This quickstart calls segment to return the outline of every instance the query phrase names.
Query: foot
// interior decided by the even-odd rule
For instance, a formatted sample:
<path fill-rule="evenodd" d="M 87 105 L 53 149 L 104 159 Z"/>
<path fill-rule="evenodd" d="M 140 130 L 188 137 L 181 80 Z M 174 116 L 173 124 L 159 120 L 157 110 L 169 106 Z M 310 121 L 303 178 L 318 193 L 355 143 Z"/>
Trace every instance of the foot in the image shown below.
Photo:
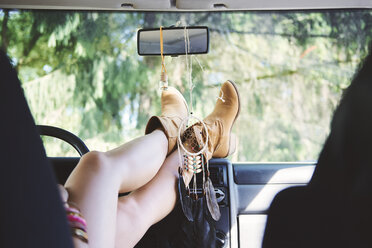
<path fill-rule="evenodd" d="M 204 119 L 208 133 L 208 141 L 207 148 L 204 153 L 207 160 L 213 157 L 216 158 L 220 158 L 225 157 L 231 154 L 235 151 L 235 140 L 231 132 L 233 126 L 240 112 L 240 101 L 238 91 L 236 85 L 231 81 L 227 81 L 221 86 L 220 96 L 217 101 L 213 112 Z M 201 134 L 205 138 L 206 132 L 200 122 L 191 127 L 195 134 Z M 201 139 L 197 139 L 200 147 L 205 147 Z"/>
<path fill-rule="evenodd" d="M 168 139 L 168 155 L 172 152 L 176 146 L 178 134 L 178 129 L 183 120 L 188 117 L 188 107 L 186 102 L 183 96 L 178 90 L 173 87 L 168 87 L 167 90 L 162 90 L 161 103 L 161 115 L 151 117 L 146 127 L 145 133 L 147 134 L 157 129 L 162 130 Z"/>

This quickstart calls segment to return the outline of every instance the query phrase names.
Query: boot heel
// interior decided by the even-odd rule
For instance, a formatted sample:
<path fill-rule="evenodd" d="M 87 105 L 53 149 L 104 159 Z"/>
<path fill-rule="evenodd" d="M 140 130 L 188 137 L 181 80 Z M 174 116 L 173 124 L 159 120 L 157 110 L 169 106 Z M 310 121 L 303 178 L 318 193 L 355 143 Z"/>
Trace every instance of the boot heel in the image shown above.
<path fill-rule="evenodd" d="M 236 146 L 237 138 L 235 134 L 233 133 L 230 134 L 229 148 L 227 156 L 231 155 L 232 154 L 236 151 Z"/>

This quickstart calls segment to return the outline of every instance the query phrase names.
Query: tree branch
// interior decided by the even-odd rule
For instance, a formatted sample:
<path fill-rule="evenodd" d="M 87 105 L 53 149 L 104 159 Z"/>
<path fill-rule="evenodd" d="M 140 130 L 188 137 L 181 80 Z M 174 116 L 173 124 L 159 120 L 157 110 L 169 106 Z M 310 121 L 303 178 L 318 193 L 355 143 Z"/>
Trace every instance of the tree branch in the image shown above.
<path fill-rule="evenodd" d="M 23 52 L 23 56 L 26 57 L 27 57 L 35 46 L 37 42 L 41 36 L 41 33 L 37 31 L 35 34 L 28 43 L 26 47 L 24 48 Z"/>
<path fill-rule="evenodd" d="M 27 59 L 30 53 L 35 46 L 37 42 L 42 35 L 41 32 L 37 31 L 32 32 L 30 33 L 34 33 L 34 34 L 27 44 L 28 45 L 24 47 L 22 54 L 22 58 L 20 58 L 20 59 L 16 66 L 16 70 L 19 71 L 19 68 L 23 65 L 27 63 Z M 34 25 L 33 29 L 36 30 L 35 26 Z"/>
<path fill-rule="evenodd" d="M 201 23 L 205 22 L 208 18 L 210 15 L 210 13 L 206 13 L 205 15 L 198 20 L 194 22 L 191 26 L 195 26 L 200 24 Z"/>
<path fill-rule="evenodd" d="M 4 15 L 2 23 L 1 36 L 1 49 L 6 53 L 7 53 L 7 49 L 9 44 L 7 37 L 8 26 L 7 26 L 9 18 L 9 10 L 4 10 Z"/>
<path fill-rule="evenodd" d="M 291 37 L 300 38 L 300 36 L 295 34 L 287 33 L 266 32 L 248 31 L 241 31 L 230 28 L 228 29 L 228 33 L 244 34 L 259 35 L 276 36 L 287 37 Z M 327 34 L 308 34 L 307 37 L 314 38 L 325 38 L 336 39 Z M 226 30 L 215 28 L 209 28 L 210 31 L 215 32 L 222 33 L 226 33 Z"/>

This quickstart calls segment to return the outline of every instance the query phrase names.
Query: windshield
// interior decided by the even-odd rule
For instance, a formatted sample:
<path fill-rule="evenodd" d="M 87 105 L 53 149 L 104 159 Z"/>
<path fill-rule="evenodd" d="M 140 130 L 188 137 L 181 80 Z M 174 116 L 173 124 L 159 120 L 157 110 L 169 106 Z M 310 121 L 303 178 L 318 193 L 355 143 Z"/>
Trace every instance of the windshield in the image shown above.
<path fill-rule="evenodd" d="M 192 13 L 120 12 L 32 11 L 1 10 L 0 14 L 1 26 L 1 46 L 11 57 L 22 82 L 28 102 L 37 124 L 57 126 L 72 132 L 84 140 L 91 150 L 107 150 L 143 134 L 149 116 L 160 114 L 160 95 L 159 84 L 162 58 L 153 56 L 142 57 L 137 54 L 137 30 L 141 28 L 177 25 L 189 25 L 208 26 L 210 31 L 210 53 L 192 57 L 193 106 L 195 116 L 202 118 L 210 113 L 217 99 L 219 87 L 225 80 L 232 80 L 238 85 L 242 104 L 240 116 L 233 130 L 238 136 L 237 152 L 231 157 L 232 161 L 315 161 L 329 131 L 329 123 L 342 92 L 348 85 L 358 65 L 365 55 L 372 36 L 372 11 L 366 10 L 251 12 L 204 12 Z M 170 85 L 178 87 L 190 105 L 188 74 L 184 56 L 164 58 Z M 48 156 L 75 155 L 66 145 L 49 140 L 45 140 Z"/>

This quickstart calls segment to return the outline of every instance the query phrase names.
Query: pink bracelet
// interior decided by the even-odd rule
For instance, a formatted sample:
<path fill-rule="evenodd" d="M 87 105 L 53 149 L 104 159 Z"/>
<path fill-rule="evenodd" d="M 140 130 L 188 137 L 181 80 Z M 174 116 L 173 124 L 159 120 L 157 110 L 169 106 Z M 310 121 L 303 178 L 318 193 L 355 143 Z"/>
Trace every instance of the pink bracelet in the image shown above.
<path fill-rule="evenodd" d="M 67 217 L 69 222 L 78 222 L 86 227 L 87 226 L 86 222 L 82 217 L 75 215 L 68 214 Z"/>
<path fill-rule="evenodd" d="M 79 222 L 69 222 L 69 224 L 71 228 L 75 228 L 83 230 L 83 231 L 87 232 L 87 230 L 86 226 L 85 226 Z"/>
<path fill-rule="evenodd" d="M 65 211 L 68 212 L 75 213 L 80 215 L 80 211 L 78 209 L 71 207 L 67 206 L 66 208 L 65 206 Z"/>
<path fill-rule="evenodd" d="M 68 204 L 65 207 L 65 209 L 68 221 L 70 226 L 71 232 L 72 235 L 86 243 L 88 243 L 87 226 L 87 224 L 85 220 L 78 209 L 74 207 L 70 207 Z"/>

